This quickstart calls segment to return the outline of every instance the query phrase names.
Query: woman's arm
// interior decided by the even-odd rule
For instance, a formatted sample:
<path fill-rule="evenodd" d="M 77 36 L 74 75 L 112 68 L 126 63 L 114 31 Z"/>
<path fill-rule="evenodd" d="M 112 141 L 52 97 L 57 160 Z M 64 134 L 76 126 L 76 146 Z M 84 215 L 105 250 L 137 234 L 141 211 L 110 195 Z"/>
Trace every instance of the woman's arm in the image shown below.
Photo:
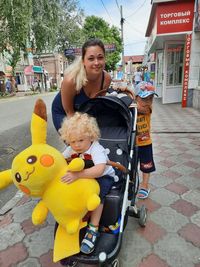
<path fill-rule="evenodd" d="M 108 89 L 110 86 L 112 79 L 109 73 L 105 71 L 104 72 L 104 76 L 105 74 L 103 89 Z"/>
<path fill-rule="evenodd" d="M 72 79 L 69 79 L 65 77 L 62 83 L 61 88 L 61 95 L 62 105 L 67 115 L 68 116 L 72 116 L 74 113 L 74 98 L 76 94 L 75 84 L 74 83 Z"/>
<path fill-rule="evenodd" d="M 143 114 L 147 114 L 152 113 L 152 101 L 153 99 L 147 101 L 143 101 L 139 98 L 137 96 L 136 101 L 137 99 L 136 103 L 137 101 L 137 107 L 138 113 Z"/>

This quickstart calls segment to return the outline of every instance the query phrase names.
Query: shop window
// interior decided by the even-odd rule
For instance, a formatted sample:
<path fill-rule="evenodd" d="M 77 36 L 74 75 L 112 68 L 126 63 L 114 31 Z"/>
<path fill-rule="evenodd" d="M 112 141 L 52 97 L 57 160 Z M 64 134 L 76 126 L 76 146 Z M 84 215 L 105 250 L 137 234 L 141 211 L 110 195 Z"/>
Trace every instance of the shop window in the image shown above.
<path fill-rule="evenodd" d="M 184 45 L 182 44 L 172 44 L 168 46 L 167 53 L 167 86 L 173 86 L 180 85 L 182 84 L 183 74 L 183 67 L 184 49 Z"/>
<path fill-rule="evenodd" d="M 198 86 L 200 86 L 200 67 L 199 69 L 199 77 L 198 82 Z"/>
<path fill-rule="evenodd" d="M 162 84 L 163 80 L 163 54 L 162 52 L 158 52 L 157 57 L 157 84 L 160 85 Z"/>

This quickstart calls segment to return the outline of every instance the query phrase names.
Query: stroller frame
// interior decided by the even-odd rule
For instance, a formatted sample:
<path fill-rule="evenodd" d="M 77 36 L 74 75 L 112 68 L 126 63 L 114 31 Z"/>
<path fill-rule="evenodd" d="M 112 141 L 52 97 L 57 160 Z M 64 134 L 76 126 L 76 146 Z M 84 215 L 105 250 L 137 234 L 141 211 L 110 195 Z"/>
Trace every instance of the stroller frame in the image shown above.
<path fill-rule="evenodd" d="M 85 112 L 95 117 L 95 113 L 101 112 L 100 108 L 103 108 L 103 104 L 109 108 L 110 105 L 119 105 L 119 109 L 127 111 L 122 114 L 126 117 L 127 121 L 127 125 L 129 133 L 128 142 L 127 142 L 129 150 L 129 157 L 128 163 L 126 167 L 128 171 L 126 175 L 125 180 L 123 179 L 121 186 L 114 188 L 113 192 L 117 191 L 116 192 L 120 194 L 120 196 L 116 195 L 112 196 L 112 189 L 111 192 L 111 201 L 110 203 L 112 207 L 107 213 L 113 212 L 115 205 L 120 205 L 120 216 L 121 218 L 119 231 L 117 235 L 107 236 L 105 235 L 111 235 L 111 233 L 101 233 L 99 243 L 97 244 L 97 248 L 101 241 L 105 245 L 97 249 L 95 245 L 96 254 L 95 251 L 88 255 L 83 254 L 81 253 L 71 256 L 68 258 L 61 260 L 61 264 L 65 266 L 75 266 L 75 262 L 78 262 L 89 265 L 118 267 L 120 263 L 116 260 L 122 244 L 123 232 L 126 226 L 128 219 L 128 215 L 139 219 L 139 223 L 141 227 L 145 227 L 147 216 L 147 211 L 144 205 L 139 208 L 138 209 L 135 202 L 139 184 L 139 178 L 137 168 L 138 161 L 137 157 L 137 148 L 135 145 L 136 128 L 137 118 L 137 107 L 133 103 L 129 108 L 130 101 L 129 97 L 125 97 L 120 99 L 115 96 L 101 96 L 96 98 L 95 98 L 88 101 L 81 106 L 79 110 L 81 112 Z M 108 252 L 106 252 L 107 247 L 107 243 L 114 244 L 114 248 Z M 83 237 L 84 233 L 80 234 L 80 242 Z M 95 111 L 91 110 L 94 105 L 95 107 Z M 100 130 L 102 130 L 101 123 L 100 124 Z M 99 141 L 105 140 L 108 140 L 103 138 Z M 99 124 L 98 117 L 96 118 L 98 123 Z M 107 242 L 104 240 L 108 239 Z M 101 102 L 103 103 L 101 107 Z M 123 190 L 122 194 L 120 192 Z M 121 200 L 119 200 L 121 195 Z M 116 202 L 117 204 L 113 203 Z M 109 199 L 109 193 L 108 196 Z"/>

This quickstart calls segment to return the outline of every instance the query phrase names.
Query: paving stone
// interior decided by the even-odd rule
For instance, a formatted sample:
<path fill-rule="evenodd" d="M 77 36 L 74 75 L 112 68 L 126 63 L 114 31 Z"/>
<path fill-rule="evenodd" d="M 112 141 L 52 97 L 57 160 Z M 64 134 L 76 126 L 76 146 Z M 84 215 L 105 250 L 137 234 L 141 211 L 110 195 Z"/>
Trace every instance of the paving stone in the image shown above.
<path fill-rule="evenodd" d="M 3 267 L 9 267 L 16 266 L 17 263 L 21 261 L 24 261 L 27 257 L 28 256 L 27 251 L 23 243 L 18 243 L 14 245 L 9 247 L 5 250 L 4 251 L 0 251 L 0 266 Z"/>
<path fill-rule="evenodd" d="M 197 206 L 195 206 L 191 203 L 181 199 L 178 200 L 171 205 L 171 207 L 177 211 L 178 212 L 179 212 L 187 217 L 190 217 L 196 213 L 199 209 Z"/>
<path fill-rule="evenodd" d="M 7 225 L 11 223 L 12 221 L 12 215 L 9 213 L 5 215 L 0 217 L 0 227 L 6 226 Z"/>
<path fill-rule="evenodd" d="M 150 255 L 141 262 L 138 266 L 139 267 L 170 267 L 166 262 L 160 259 L 157 255 L 153 254 Z"/>
<path fill-rule="evenodd" d="M 161 206 L 160 204 L 154 201 L 150 198 L 148 198 L 144 200 L 138 200 L 137 205 L 139 208 L 142 204 L 143 205 L 147 208 L 147 217 L 149 212 L 150 213 L 151 213 L 160 208 Z"/>
<path fill-rule="evenodd" d="M 159 187 L 164 187 L 172 183 L 173 181 L 173 179 L 166 177 L 165 176 L 163 180 L 161 177 L 162 177 L 162 173 L 157 173 L 153 175 L 152 175 L 150 179 L 151 184 L 153 184 L 155 186 L 161 188 Z"/>
<path fill-rule="evenodd" d="M 18 222 L 19 223 L 23 222 L 23 221 L 31 218 L 32 214 L 32 212 L 36 204 L 36 202 L 34 201 L 29 201 L 31 202 L 26 202 L 24 205 L 18 206 L 12 209 L 13 218 L 14 222 Z"/>
<path fill-rule="evenodd" d="M 22 241 L 25 235 L 23 231 L 22 230 L 20 225 L 15 223 L 13 223 L 0 228 L 0 237 L 0 250 L 2 250 L 6 249 L 6 247 L 14 245 L 14 244 L 19 242 Z"/>
<path fill-rule="evenodd" d="M 198 190 L 189 190 L 189 191 L 185 193 L 182 195 L 183 199 L 184 199 L 190 202 L 194 205 L 198 206 L 200 209 L 200 198 Z"/>
<path fill-rule="evenodd" d="M 155 222 L 157 224 L 158 224 L 168 232 L 176 232 L 189 222 L 188 218 L 177 212 L 169 207 L 163 207 L 149 215 L 149 218 Z"/>
<path fill-rule="evenodd" d="M 200 168 L 200 164 L 197 162 L 193 160 L 186 162 L 185 165 L 190 167 L 194 169 Z"/>
<path fill-rule="evenodd" d="M 52 263 L 53 254 L 51 249 L 49 252 L 41 256 L 39 260 L 40 260 L 42 267 L 61 267 L 64 266 L 60 264 L 60 262 L 55 263 L 53 261 Z"/>
<path fill-rule="evenodd" d="M 184 163 L 177 165 L 173 167 L 173 171 L 177 172 L 183 175 L 191 175 L 192 172 L 193 174 L 194 170 L 194 169 L 190 167 L 185 165 L 185 161 Z"/>
<path fill-rule="evenodd" d="M 12 209 L 14 207 L 15 207 L 17 202 L 23 197 L 23 193 L 19 191 L 18 190 L 14 197 L 3 206 L 0 210 L 0 214 L 4 214 L 8 211 Z"/>
<path fill-rule="evenodd" d="M 42 266 L 38 261 L 38 260 L 34 258 L 30 258 L 30 256 L 28 259 L 23 262 L 19 263 L 16 267 L 42 267 Z"/>
<path fill-rule="evenodd" d="M 200 227 L 200 211 L 198 212 L 191 217 L 191 221 L 199 227 Z"/>
<path fill-rule="evenodd" d="M 147 256 L 151 253 L 151 245 L 143 238 L 137 233 L 136 233 L 133 231 L 125 231 L 123 241 L 123 245 L 119 255 L 123 267 L 130 267 L 130 262 L 132 266 L 136 266 L 141 262 L 143 257 L 145 258 Z M 142 255 L 141 253 L 142 250 Z"/>
<path fill-rule="evenodd" d="M 177 177 L 176 182 L 181 184 L 189 188 L 190 189 L 196 189 L 199 185 L 199 179 L 189 176 L 182 176 L 178 178 Z"/>
<path fill-rule="evenodd" d="M 26 235 L 29 234 L 30 234 L 41 229 L 42 228 L 46 227 L 47 226 L 47 222 L 42 223 L 44 224 L 38 225 L 33 225 L 32 221 L 33 220 L 29 219 L 24 221 L 21 223 L 21 226 L 23 230 Z"/>
<path fill-rule="evenodd" d="M 179 195 L 181 195 L 189 190 L 187 187 L 179 183 L 174 182 L 170 184 L 166 186 L 165 185 L 165 189 L 166 189 Z"/>
<path fill-rule="evenodd" d="M 146 226 L 147 227 L 142 228 L 138 228 L 137 232 L 142 236 L 148 241 L 152 244 L 156 243 L 160 238 L 161 240 L 166 233 L 167 233 L 165 229 L 164 229 L 159 225 L 152 221 L 148 220 Z"/>
<path fill-rule="evenodd" d="M 179 196 L 176 194 L 167 190 L 164 188 L 161 188 L 157 189 L 153 192 L 151 192 L 151 198 L 155 201 L 163 206 L 168 206 L 170 205 L 179 199 Z"/>
<path fill-rule="evenodd" d="M 182 177 L 182 174 L 177 172 L 170 169 L 169 169 L 166 171 L 161 173 L 162 176 L 167 177 L 172 179 L 176 179 L 180 177 L 181 175 Z"/>
<path fill-rule="evenodd" d="M 30 257 L 39 257 L 45 253 L 46 253 L 51 249 L 53 248 L 53 239 L 54 241 L 53 235 L 54 229 L 52 226 L 48 226 L 44 228 L 43 228 L 38 231 L 35 231 L 35 232 L 31 234 L 26 236 L 24 240 L 24 244 L 25 244 L 28 250 Z"/>
<path fill-rule="evenodd" d="M 181 228 L 178 232 L 185 240 L 190 242 L 195 246 L 199 248 L 200 248 L 200 227 L 197 226 L 191 223 L 188 224 Z"/>
<path fill-rule="evenodd" d="M 195 172 L 191 173 L 191 176 L 199 179 L 200 177 L 200 169 L 198 168 Z"/>
<path fill-rule="evenodd" d="M 180 237 L 176 234 L 170 234 L 169 232 L 169 234 L 165 236 L 162 240 L 160 240 L 154 245 L 154 249 L 156 253 L 158 256 L 169 264 L 169 266 L 176 267 L 194 267 L 194 264 L 198 263 L 199 253 L 200 253 L 199 248 L 194 247 L 191 243 L 186 242 L 182 237 Z"/>

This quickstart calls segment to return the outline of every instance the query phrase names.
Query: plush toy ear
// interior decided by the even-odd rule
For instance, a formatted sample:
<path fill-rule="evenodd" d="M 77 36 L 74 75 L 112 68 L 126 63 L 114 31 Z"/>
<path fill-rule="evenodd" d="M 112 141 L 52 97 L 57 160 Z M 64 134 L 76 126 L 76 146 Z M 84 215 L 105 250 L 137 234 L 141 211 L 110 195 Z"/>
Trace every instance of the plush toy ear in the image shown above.
<path fill-rule="evenodd" d="M 47 117 L 46 106 L 43 100 L 42 99 L 38 99 L 36 102 L 34 109 L 34 113 L 32 115 L 31 126 L 32 144 L 37 144 L 46 143 L 47 129 Z"/>

